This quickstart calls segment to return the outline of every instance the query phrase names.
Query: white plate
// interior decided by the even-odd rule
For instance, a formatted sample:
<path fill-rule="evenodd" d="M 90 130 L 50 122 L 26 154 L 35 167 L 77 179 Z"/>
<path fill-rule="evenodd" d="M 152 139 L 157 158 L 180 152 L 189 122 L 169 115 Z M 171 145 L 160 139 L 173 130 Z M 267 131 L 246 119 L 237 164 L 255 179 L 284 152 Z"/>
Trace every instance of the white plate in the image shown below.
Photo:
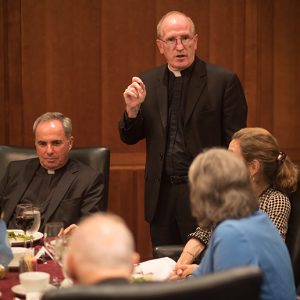
<path fill-rule="evenodd" d="M 25 296 L 26 294 L 26 292 L 24 288 L 21 284 L 17 284 L 19 285 L 16 285 L 11 288 L 12 292 L 18 295 Z M 49 286 L 45 289 L 47 290 L 55 288 L 56 287 L 50 284 L 47 285 Z"/>
<path fill-rule="evenodd" d="M 9 241 L 12 247 L 13 246 L 22 246 L 24 245 L 24 241 L 20 240 L 9 239 Z M 33 240 L 34 242 L 39 240 L 43 237 L 43 233 L 39 232 L 37 232 L 33 234 Z M 23 234 L 23 230 L 11 229 L 6 230 L 9 232 L 14 232 L 16 234 Z"/>

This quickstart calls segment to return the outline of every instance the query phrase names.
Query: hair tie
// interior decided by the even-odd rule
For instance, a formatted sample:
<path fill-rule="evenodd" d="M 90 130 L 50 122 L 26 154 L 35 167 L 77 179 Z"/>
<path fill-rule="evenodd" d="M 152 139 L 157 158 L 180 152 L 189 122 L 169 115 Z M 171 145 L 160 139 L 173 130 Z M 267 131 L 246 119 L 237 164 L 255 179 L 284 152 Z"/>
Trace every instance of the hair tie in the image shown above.
<path fill-rule="evenodd" d="M 277 161 L 281 164 L 282 164 L 286 157 L 286 154 L 284 152 L 280 151 L 278 157 L 277 156 Z"/>

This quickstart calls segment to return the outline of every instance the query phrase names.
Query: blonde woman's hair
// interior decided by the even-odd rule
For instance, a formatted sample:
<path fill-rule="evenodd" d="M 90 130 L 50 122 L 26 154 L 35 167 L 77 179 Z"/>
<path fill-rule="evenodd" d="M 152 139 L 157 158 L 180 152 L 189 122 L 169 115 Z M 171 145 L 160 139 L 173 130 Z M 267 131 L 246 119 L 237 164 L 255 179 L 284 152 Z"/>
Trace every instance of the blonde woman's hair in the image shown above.
<path fill-rule="evenodd" d="M 278 143 L 275 137 L 269 132 L 266 129 L 257 127 L 248 128 L 244 128 L 235 133 L 232 138 L 238 142 L 240 147 L 241 153 L 245 161 L 249 163 L 254 160 L 258 160 L 261 164 L 261 175 L 266 182 L 273 185 L 277 189 L 287 194 L 296 191 L 299 170 L 298 168 L 285 153 L 280 150 Z"/>

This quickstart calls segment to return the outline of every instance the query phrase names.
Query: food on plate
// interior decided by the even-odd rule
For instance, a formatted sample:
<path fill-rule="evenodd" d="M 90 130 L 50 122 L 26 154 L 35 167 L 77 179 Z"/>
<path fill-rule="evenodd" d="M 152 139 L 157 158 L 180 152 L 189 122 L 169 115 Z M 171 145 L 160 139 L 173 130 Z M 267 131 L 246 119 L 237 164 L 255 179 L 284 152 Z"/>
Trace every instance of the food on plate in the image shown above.
<path fill-rule="evenodd" d="M 13 231 L 9 231 L 9 229 L 7 232 L 8 238 L 10 242 L 23 242 L 24 240 L 29 241 L 34 238 L 33 237 L 32 235 L 26 235 L 22 233 L 17 233 Z"/>

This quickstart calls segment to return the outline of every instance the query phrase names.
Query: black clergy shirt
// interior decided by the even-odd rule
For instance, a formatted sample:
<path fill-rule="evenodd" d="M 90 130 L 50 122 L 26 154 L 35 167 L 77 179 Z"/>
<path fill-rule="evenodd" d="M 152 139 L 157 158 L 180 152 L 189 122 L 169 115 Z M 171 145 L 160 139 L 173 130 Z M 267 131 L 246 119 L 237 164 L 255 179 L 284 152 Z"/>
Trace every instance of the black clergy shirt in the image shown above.
<path fill-rule="evenodd" d="M 55 189 L 65 170 L 68 163 L 59 169 L 54 171 L 53 175 L 40 165 L 27 188 L 19 203 L 19 204 L 28 203 L 32 203 L 34 207 L 39 207 L 41 215 L 41 224 L 43 224 L 44 215 L 52 198 L 53 193 Z M 15 213 L 12 217 L 9 222 L 9 228 L 16 228 Z"/>

